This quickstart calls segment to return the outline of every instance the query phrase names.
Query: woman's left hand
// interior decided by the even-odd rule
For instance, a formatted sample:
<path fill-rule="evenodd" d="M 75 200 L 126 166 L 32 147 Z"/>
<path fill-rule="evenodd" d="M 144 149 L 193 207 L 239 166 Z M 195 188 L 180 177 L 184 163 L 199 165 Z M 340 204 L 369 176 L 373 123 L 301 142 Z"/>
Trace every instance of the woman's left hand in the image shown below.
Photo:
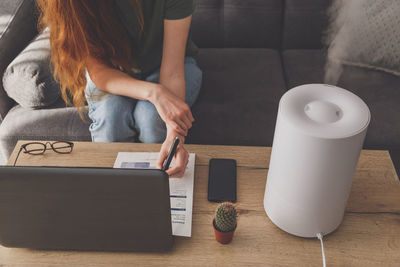
<path fill-rule="evenodd" d="M 175 161 L 174 166 L 166 171 L 170 177 L 176 177 L 181 178 L 184 174 L 186 167 L 188 163 L 189 155 L 183 146 L 184 141 L 184 137 L 181 136 L 169 127 L 167 125 L 167 136 L 161 148 L 158 159 L 157 164 L 158 169 L 162 169 L 163 164 L 166 159 L 168 155 L 169 150 L 176 136 L 180 136 L 180 142 L 177 148 L 176 152 L 174 156 Z"/>
<path fill-rule="evenodd" d="M 177 133 L 182 136 L 186 136 L 189 130 L 192 126 L 194 119 L 189 106 L 181 98 L 177 96 L 164 86 L 160 84 L 155 84 L 149 100 L 156 108 L 158 113 L 161 118 L 166 124 L 168 126 Z M 185 87 L 182 89 L 185 90 Z"/>

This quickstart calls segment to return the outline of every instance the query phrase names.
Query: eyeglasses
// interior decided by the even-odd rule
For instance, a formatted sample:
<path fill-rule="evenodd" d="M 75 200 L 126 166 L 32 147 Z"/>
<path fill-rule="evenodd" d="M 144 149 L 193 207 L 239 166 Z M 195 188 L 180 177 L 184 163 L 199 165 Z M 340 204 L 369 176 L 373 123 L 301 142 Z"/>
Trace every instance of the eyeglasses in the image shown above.
<path fill-rule="evenodd" d="M 64 141 L 57 141 L 55 142 L 48 142 L 44 143 L 40 142 L 32 142 L 26 143 L 22 145 L 21 146 L 16 158 L 13 166 L 15 166 L 18 158 L 22 150 L 25 150 L 22 152 L 32 155 L 39 155 L 44 154 L 46 150 L 52 149 L 55 152 L 61 154 L 66 154 L 71 153 L 74 145 L 72 142 Z M 47 147 L 48 143 L 50 146 L 50 148 Z"/>

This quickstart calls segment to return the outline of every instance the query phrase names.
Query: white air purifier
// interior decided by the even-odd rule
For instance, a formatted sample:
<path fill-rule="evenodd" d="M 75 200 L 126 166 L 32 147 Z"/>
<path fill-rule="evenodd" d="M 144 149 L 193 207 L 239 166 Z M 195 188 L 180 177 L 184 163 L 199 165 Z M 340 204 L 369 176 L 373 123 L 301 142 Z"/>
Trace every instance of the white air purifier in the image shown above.
<path fill-rule="evenodd" d="M 353 177 L 366 133 L 370 120 L 370 112 L 366 104 L 356 95 L 346 90 L 333 86 L 321 84 L 310 84 L 296 87 L 284 94 L 280 101 L 264 200 L 264 207 L 267 214 L 273 223 L 281 229 L 293 235 L 304 237 L 315 237 L 319 233 L 325 235 L 335 230 L 341 224 L 351 188 Z"/>

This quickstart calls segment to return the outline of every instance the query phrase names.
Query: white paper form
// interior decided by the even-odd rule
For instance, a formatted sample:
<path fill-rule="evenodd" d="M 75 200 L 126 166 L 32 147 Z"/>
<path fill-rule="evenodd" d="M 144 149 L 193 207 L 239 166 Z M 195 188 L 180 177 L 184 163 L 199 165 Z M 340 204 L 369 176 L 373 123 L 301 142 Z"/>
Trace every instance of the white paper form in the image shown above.
<path fill-rule="evenodd" d="M 195 157 L 195 153 L 189 153 L 189 159 L 183 178 L 169 178 L 171 211 L 172 231 L 173 235 L 180 236 L 191 237 L 192 220 L 193 198 L 194 179 Z M 157 159 L 159 152 L 119 152 L 114 164 L 114 168 L 156 168 Z M 174 165 L 174 158 L 171 163 L 171 167 Z"/>

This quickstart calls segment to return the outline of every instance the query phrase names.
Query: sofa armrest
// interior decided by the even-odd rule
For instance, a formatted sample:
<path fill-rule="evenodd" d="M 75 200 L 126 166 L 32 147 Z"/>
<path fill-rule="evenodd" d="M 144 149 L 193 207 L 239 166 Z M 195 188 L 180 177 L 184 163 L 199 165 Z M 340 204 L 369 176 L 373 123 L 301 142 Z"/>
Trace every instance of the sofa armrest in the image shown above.
<path fill-rule="evenodd" d="M 0 3 L 1 17 L 3 22 L 0 25 L 0 123 L 14 103 L 7 95 L 4 90 L 2 82 L 2 77 L 5 70 L 10 63 L 37 34 L 37 22 L 38 14 L 35 2 L 35 0 L 1 0 Z"/>
<path fill-rule="evenodd" d="M 0 125 L 1 123 L 8 112 L 15 103 L 12 99 L 8 97 L 8 96 L 5 92 L 2 86 L 2 84 L 0 84 Z"/>

